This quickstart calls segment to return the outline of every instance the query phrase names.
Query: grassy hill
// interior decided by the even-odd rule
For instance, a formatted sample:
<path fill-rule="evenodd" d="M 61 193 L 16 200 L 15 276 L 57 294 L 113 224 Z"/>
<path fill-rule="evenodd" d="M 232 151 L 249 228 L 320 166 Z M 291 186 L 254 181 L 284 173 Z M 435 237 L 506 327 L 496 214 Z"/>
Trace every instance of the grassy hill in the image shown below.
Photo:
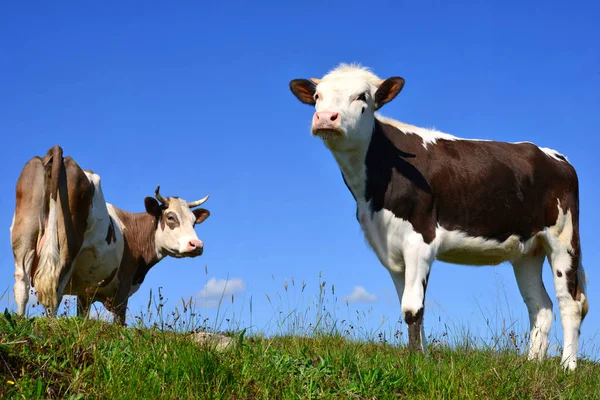
<path fill-rule="evenodd" d="M 159 328 L 124 328 L 100 321 L 75 318 L 19 318 L 7 312 L 0 317 L 0 398 L 146 399 L 300 399 L 320 398 L 351 399 L 395 399 L 399 398 L 424 399 L 492 399 L 504 398 L 517 399 L 600 398 L 600 365 L 583 359 L 574 373 L 564 372 L 559 365 L 559 359 L 553 358 L 540 363 L 527 361 L 513 347 L 497 350 L 472 348 L 467 345 L 453 348 L 433 342 L 427 355 L 409 354 L 405 348 L 374 341 L 356 341 L 334 334 L 314 334 L 309 337 L 291 336 L 269 338 L 245 336 L 243 332 L 232 334 L 233 343 L 224 350 L 217 350 L 212 346 L 199 344 L 190 339 L 190 334 L 179 333 Z"/>

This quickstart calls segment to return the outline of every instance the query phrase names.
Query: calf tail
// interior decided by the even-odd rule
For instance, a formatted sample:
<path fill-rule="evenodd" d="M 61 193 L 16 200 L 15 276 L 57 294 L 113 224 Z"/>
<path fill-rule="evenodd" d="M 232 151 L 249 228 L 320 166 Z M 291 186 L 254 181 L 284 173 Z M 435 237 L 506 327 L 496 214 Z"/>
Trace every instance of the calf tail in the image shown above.
<path fill-rule="evenodd" d="M 48 162 L 51 166 L 51 170 L 49 179 L 46 184 L 49 195 L 49 203 L 48 214 L 44 231 L 45 232 L 41 239 L 41 248 L 39 254 L 39 262 L 33 278 L 36 289 L 39 302 L 46 307 L 47 313 L 51 314 L 55 314 L 59 306 L 57 292 L 61 272 L 59 243 L 58 242 L 57 212 L 58 192 L 60 175 L 63 164 L 63 158 L 62 147 L 55 146 L 48 151 L 49 158 Z"/>
<path fill-rule="evenodd" d="M 577 273 L 578 277 L 578 291 L 581 299 L 582 305 L 582 322 L 589 310 L 589 307 L 587 297 L 587 289 L 586 291 L 587 283 L 587 275 L 584 268 L 582 261 L 582 257 L 580 257 L 580 263 L 578 267 Z"/>

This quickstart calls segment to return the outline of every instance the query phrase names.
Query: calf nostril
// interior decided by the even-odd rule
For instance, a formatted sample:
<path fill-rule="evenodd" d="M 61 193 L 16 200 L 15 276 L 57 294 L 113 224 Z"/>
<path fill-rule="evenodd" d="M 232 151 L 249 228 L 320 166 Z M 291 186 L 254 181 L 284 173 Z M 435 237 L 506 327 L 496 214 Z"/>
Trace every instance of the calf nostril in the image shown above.
<path fill-rule="evenodd" d="M 339 114 L 337 113 L 333 113 L 330 118 L 332 120 L 330 121 L 335 121 L 338 117 Z"/>

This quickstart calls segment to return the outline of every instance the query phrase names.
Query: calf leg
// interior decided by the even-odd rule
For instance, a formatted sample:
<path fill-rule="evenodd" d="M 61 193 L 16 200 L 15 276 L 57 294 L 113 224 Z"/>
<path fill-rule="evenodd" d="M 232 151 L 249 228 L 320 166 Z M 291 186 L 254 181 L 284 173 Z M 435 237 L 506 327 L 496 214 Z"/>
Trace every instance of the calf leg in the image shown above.
<path fill-rule="evenodd" d="M 424 332 L 424 324 L 422 323 L 423 317 L 423 313 L 421 313 L 421 319 L 419 324 L 409 324 L 407 322 L 409 337 L 409 349 L 417 351 L 426 351 L 426 340 Z M 402 301 L 406 284 L 405 272 L 390 271 L 391 276 L 396 288 L 397 294 L 400 302 L 402 303 Z"/>
<path fill-rule="evenodd" d="M 579 232 L 570 220 L 571 216 L 568 211 L 565 216 L 566 220 L 559 233 L 555 227 L 550 228 L 546 237 L 549 250 L 548 255 L 554 278 L 555 291 L 558 299 L 564 335 L 563 351 L 561 363 L 565 368 L 572 370 L 576 368 L 580 328 L 582 322 L 588 310 L 587 300 L 585 292 L 585 276 L 581 262 L 581 252 L 579 242 Z"/>
<path fill-rule="evenodd" d="M 557 252 L 551 256 L 551 263 L 554 276 L 555 291 L 559 302 L 559 306 L 564 335 L 563 351 L 561 363 L 567 368 L 572 370 L 576 368 L 580 327 L 583 317 L 583 303 L 582 299 L 572 295 L 570 288 L 577 285 L 577 277 L 574 278 L 575 282 L 569 282 L 568 276 L 572 269 L 577 267 L 573 259 L 566 250 Z M 586 296 L 582 296 L 584 300 Z"/>
<path fill-rule="evenodd" d="M 542 254 L 538 256 L 525 258 L 513 262 L 513 266 L 514 272 L 520 292 L 528 309 L 530 324 L 530 345 L 528 358 L 540 360 L 544 358 L 547 352 L 549 342 L 548 338 L 552 321 L 552 302 L 545 288 L 542 278 L 542 270 L 545 254 Z"/>
<path fill-rule="evenodd" d="M 424 352 L 426 349 L 426 341 L 423 322 L 425 294 L 430 270 L 434 257 L 432 250 L 426 244 L 419 244 L 411 243 L 404 252 L 405 270 L 405 274 L 404 278 L 405 282 L 404 289 L 401 300 L 402 311 L 404 319 L 408 326 L 409 342 L 409 349 Z"/>
<path fill-rule="evenodd" d="M 402 268 L 390 269 L 389 271 L 395 286 L 400 304 L 402 300 L 405 287 L 405 277 L 404 266 L 400 267 Z M 409 347 L 410 345 L 410 336 L 409 338 Z"/>

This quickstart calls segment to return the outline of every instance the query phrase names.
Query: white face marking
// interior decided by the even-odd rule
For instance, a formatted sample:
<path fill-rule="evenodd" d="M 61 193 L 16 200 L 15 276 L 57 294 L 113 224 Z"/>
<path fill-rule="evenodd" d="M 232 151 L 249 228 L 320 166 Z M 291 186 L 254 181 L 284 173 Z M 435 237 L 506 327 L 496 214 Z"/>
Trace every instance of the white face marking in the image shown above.
<path fill-rule="evenodd" d="M 374 98 L 380 79 L 366 69 L 342 65 L 324 76 L 317 86 L 315 95 L 316 101 L 315 109 L 316 113 L 323 112 L 339 113 L 339 122 L 337 127 L 342 133 L 343 137 L 328 135 L 322 135 L 325 144 L 332 149 L 344 149 L 353 148 L 368 141 L 373 130 L 374 118 Z M 318 131 L 313 119 L 312 131 L 314 135 Z"/>
<path fill-rule="evenodd" d="M 371 132 L 373 128 L 374 118 L 374 103 L 373 99 L 376 88 L 371 86 L 366 80 L 362 79 L 360 74 L 344 74 L 346 75 L 336 76 L 323 80 L 317 87 L 316 91 L 317 101 L 315 106 L 316 112 L 334 112 L 338 113 L 340 117 L 339 128 L 345 136 L 346 141 L 364 141 L 365 135 Z M 313 133 L 316 133 L 316 128 L 313 123 Z"/>
<path fill-rule="evenodd" d="M 187 205 L 187 202 L 182 199 L 170 197 L 168 198 L 169 206 L 163 213 L 155 234 L 156 247 L 158 255 L 168 255 L 177 258 L 200 255 L 195 253 L 193 248 L 190 247 L 190 243 L 196 243 L 196 245 L 202 245 L 194 229 L 196 218 L 194 214 Z"/>

